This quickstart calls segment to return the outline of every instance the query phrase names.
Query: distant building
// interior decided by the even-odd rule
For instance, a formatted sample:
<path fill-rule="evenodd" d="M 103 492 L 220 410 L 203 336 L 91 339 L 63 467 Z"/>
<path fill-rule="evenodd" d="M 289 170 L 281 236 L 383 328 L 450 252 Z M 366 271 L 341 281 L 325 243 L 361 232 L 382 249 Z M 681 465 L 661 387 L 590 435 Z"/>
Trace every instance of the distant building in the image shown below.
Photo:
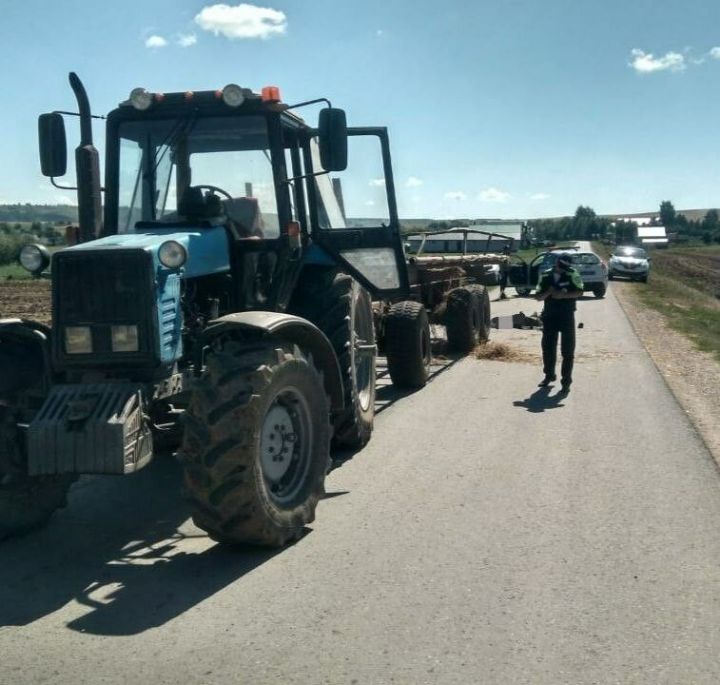
<path fill-rule="evenodd" d="M 638 226 L 637 235 L 638 243 L 644 246 L 665 246 L 668 244 L 669 240 L 664 226 Z"/>
<path fill-rule="evenodd" d="M 635 223 L 638 227 L 645 226 L 649 226 L 652 222 L 656 220 L 656 217 L 617 217 L 616 221 L 631 222 Z"/>

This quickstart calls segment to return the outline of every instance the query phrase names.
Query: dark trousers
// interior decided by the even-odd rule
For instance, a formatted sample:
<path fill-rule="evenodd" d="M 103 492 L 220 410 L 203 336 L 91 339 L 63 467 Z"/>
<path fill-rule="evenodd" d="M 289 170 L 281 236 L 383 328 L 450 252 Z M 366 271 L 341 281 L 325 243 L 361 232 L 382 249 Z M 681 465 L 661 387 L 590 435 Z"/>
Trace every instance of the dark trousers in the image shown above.
<path fill-rule="evenodd" d="M 558 336 L 561 336 L 561 351 L 562 355 L 561 378 L 562 382 L 571 382 L 573 369 L 575 346 L 575 322 L 574 311 L 558 315 L 543 315 L 543 325 L 542 348 L 544 372 L 546 376 L 555 376 Z"/>

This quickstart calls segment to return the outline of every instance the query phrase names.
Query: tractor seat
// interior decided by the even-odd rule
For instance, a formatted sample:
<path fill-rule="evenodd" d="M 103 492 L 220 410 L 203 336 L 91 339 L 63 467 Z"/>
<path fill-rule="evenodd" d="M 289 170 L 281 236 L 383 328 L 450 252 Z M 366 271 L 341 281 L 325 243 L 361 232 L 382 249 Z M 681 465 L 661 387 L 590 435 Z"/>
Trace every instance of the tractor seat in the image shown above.
<path fill-rule="evenodd" d="M 241 197 L 222 201 L 225 214 L 230 220 L 230 228 L 233 234 L 236 239 L 259 238 L 263 238 L 263 222 L 257 198 L 251 197 Z"/>

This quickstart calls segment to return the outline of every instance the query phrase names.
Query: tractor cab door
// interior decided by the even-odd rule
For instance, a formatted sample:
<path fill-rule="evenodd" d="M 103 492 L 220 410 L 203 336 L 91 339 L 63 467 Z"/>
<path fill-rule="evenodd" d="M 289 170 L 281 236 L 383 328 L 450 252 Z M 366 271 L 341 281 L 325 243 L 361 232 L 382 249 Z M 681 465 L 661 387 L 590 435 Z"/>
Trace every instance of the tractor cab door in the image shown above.
<path fill-rule="evenodd" d="M 313 217 L 312 238 L 342 269 L 355 278 L 370 292 L 374 299 L 384 299 L 404 295 L 409 289 L 406 262 L 398 217 L 387 130 L 383 128 L 348 128 L 348 166 L 345 171 L 314 175 L 310 184 L 314 192 L 309 192 L 309 204 Z M 312 168 L 316 174 L 322 169 L 317 141 L 313 138 L 306 150 L 306 168 Z"/>

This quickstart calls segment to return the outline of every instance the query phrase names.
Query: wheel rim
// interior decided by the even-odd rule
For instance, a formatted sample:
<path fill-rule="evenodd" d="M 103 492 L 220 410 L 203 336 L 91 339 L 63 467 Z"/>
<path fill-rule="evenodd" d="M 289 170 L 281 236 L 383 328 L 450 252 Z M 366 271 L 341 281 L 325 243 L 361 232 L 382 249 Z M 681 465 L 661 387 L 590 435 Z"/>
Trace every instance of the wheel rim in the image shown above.
<path fill-rule="evenodd" d="M 374 332 L 374 326 L 371 314 L 368 307 L 364 306 L 363 298 L 359 298 L 354 311 L 353 334 L 354 376 L 355 386 L 357 390 L 358 401 L 362 410 L 367 411 L 372 403 L 372 391 L 375 383 L 373 363 L 376 349 L 373 342 Z"/>
<path fill-rule="evenodd" d="M 263 475 L 271 499 L 277 504 L 282 506 L 292 502 L 305 485 L 311 461 L 312 432 L 309 407 L 303 395 L 296 388 L 286 388 L 277 395 L 265 414 L 261 428 L 260 443 L 260 461 Z"/>

